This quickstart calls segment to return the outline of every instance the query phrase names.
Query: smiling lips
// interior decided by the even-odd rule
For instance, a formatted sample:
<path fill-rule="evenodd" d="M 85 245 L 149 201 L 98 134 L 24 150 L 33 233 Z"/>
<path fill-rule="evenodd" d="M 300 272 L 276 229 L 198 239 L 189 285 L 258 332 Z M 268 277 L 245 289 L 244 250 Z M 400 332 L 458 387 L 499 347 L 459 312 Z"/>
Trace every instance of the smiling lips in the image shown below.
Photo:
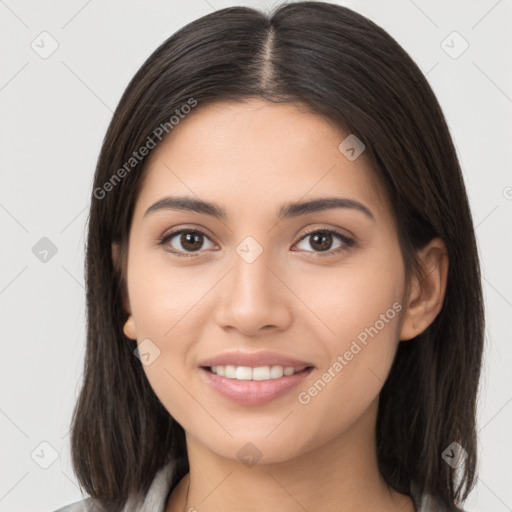
<path fill-rule="evenodd" d="M 265 351 L 253 353 L 236 351 L 222 354 L 206 360 L 201 363 L 201 373 L 209 384 L 221 395 L 242 405 L 263 405 L 286 393 L 305 379 L 313 371 L 314 366 L 307 362 L 299 360 L 273 352 Z"/>

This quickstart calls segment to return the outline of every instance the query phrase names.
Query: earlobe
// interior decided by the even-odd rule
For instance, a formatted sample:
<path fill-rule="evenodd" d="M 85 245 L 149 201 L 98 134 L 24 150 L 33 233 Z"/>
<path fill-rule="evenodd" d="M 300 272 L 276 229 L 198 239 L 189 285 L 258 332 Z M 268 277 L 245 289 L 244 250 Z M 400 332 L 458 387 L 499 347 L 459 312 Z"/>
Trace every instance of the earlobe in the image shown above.
<path fill-rule="evenodd" d="M 403 318 L 400 336 L 401 341 L 409 340 L 417 336 L 428 328 L 442 309 L 446 288 L 449 262 L 448 255 L 444 242 L 439 238 L 435 238 L 424 248 L 418 253 L 424 270 L 423 278 L 414 277 Z"/>
<path fill-rule="evenodd" d="M 132 315 L 130 315 L 125 323 L 123 327 L 123 331 L 126 337 L 131 338 L 129 339 L 135 340 L 137 339 L 136 332 L 136 328 L 134 319 Z"/>

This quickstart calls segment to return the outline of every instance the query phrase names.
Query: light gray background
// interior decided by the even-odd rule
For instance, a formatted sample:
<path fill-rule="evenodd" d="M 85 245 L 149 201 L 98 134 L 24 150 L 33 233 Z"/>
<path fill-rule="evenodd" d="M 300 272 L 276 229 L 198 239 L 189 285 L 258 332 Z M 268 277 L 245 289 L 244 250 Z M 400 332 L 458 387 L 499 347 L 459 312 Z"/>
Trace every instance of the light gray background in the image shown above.
<path fill-rule="evenodd" d="M 85 304 L 83 267 L 85 232 L 92 177 L 100 145 L 114 109 L 129 80 L 152 51 L 181 26 L 211 11 L 236 4 L 269 8 L 276 2 L 204 0 L 142 2 L 82 0 L 44 2 L 0 0 L 1 37 L 0 117 L 2 121 L 0 209 L 1 243 L 0 307 L 2 311 L 0 425 L 0 511 L 50 511 L 82 498 L 71 468 L 68 433 L 72 409 L 78 393 L 84 352 Z M 487 318 L 485 365 L 479 404 L 480 479 L 466 506 L 468 511 L 512 511 L 512 383 L 511 379 L 512 351 L 510 340 L 512 301 L 511 253 L 512 181 L 510 148 L 512 139 L 512 4 L 511 0 L 453 1 L 400 0 L 384 2 L 376 0 L 342 2 L 381 25 L 407 50 L 426 75 L 445 112 L 464 171 L 482 259 Z M 44 263 L 31 250 L 42 237 L 50 238 L 58 252 Z M 30 45 L 51 48 L 49 36 L 38 36 L 45 30 L 58 42 L 58 49 L 45 60 Z M 449 35 L 456 30 L 470 45 L 457 59 L 444 51 L 459 52 L 464 41 Z"/>

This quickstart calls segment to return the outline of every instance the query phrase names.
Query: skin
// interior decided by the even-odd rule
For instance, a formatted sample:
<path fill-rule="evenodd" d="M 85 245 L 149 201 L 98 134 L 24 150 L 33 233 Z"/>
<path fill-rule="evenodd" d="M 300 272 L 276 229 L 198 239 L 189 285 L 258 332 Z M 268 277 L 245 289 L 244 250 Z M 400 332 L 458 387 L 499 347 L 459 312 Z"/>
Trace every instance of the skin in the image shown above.
<path fill-rule="evenodd" d="M 135 208 L 126 261 L 119 262 L 117 245 L 112 245 L 114 261 L 122 267 L 127 281 L 125 334 L 139 343 L 148 338 L 160 349 L 160 355 L 143 369 L 161 403 L 185 429 L 190 469 L 169 498 L 165 512 L 196 509 L 202 512 L 279 510 L 284 512 L 315 511 L 415 511 L 411 498 L 389 488 L 378 471 L 375 429 L 379 394 L 390 369 L 400 340 L 409 340 L 428 327 L 442 307 L 449 261 L 443 241 L 435 239 L 418 254 L 429 268 L 426 281 L 413 278 L 408 295 L 395 221 L 384 189 L 364 153 L 350 162 L 337 146 L 349 135 L 322 117 L 291 104 L 272 104 L 258 98 L 244 103 L 219 103 L 197 108 L 175 127 L 169 136 L 152 151 L 147 164 L 145 180 Z M 202 380 L 198 366 L 206 358 L 237 348 L 249 351 L 272 350 L 311 362 L 315 368 L 304 384 L 266 405 L 243 406 L 224 398 Z M 349 347 L 358 334 L 374 324 L 396 302 L 403 307 L 307 405 L 299 402 L 297 393 L 308 390 Z M 374 221 L 353 208 L 332 209 L 278 222 L 277 211 L 285 203 L 332 196 L 347 197 L 363 203 L 374 214 Z M 225 222 L 202 213 L 162 209 L 144 217 L 147 207 L 170 194 L 191 196 L 219 204 L 228 213 Z M 312 236 L 304 237 L 306 230 L 338 229 L 355 242 L 341 253 L 325 256 Z M 174 228 L 201 229 L 207 236 L 199 239 L 192 257 L 176 257 L 164 247 L 187 253 L 180 234 L 160 246 L 157 239 Z M 254 238 L 264 251 L 250 265 L 235 250 L 248 235 Z M 236 454 L 249 441 L 262 453 L 257 465 L 245 466 Z M 326 250 L 332 252 L 346 244 L 334 235 Z"/>

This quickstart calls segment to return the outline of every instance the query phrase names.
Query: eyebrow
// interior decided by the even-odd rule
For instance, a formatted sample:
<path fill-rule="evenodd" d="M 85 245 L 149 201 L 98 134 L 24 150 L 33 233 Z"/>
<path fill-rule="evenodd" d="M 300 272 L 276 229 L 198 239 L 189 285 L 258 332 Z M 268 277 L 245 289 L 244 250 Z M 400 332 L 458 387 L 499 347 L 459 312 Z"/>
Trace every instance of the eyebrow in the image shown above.
<path fill-rule="evenodd" d="M 316 199 L 304 202 L 287 203 L 280 208 L 278 216 L 278 220 L 283 220 L 297 217 L 303 215 L 327 210 L 344 208 L 359 211 L 375 222 L 375 218 L 371 211 L 363 204 L 353 199 L 336 197 L 329 197 Z M 215 218 L 226 220 L 227 217 L 226 210 L 216 204 L 191 197 L 186 197 L 168 196 L 157 201 L 146 210 L 143 217 L 146 217 L 152 213 L 163 210 L 175 210 L 190 211 L 201 214 L 209 215 Z"/>

